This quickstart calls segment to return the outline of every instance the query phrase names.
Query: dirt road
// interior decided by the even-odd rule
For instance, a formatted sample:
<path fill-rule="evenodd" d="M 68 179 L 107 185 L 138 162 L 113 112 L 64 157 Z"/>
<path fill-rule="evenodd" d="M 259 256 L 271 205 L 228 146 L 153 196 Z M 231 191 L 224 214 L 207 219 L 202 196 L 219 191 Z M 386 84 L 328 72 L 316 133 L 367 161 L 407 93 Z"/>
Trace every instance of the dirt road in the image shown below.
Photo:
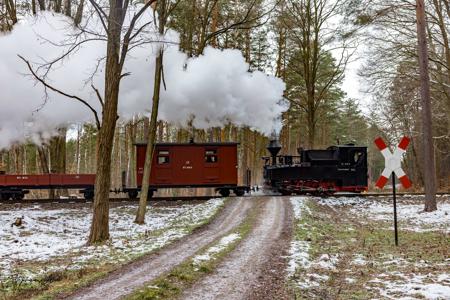
<path fill-rule="evenodd" d="M 285 284 L 286 257 L 291 238 L 293 219 L 289 199 L 282 197 L 249 197 L 231 199 L 223 210 L 210 224 L 177 242 L 114 272 L 110 275 L 86 288 L 80 290 L 65 299 L 122 299 L 140 287 L 172 269 L 192 256 L 198 251 L 235 228 L 245 220 L 249 212 L 253 211 L 257 213 L 255 225 L 249 234 L 224 260 L 213 273 L 202 279 L 181 295 L 180 299 L 225 299 L 229 300 L 238 299 L 290 299 Z"/>
<path fill-rule="evenodd" d="M 129 294 L 146 283 L 156 278 L 160 275 L 170 270 L 194 254 L 203 247 L 212 242 L 240 224 L 246 217 L 249 211 L 257 202 L 242 198 L 239 198 L 230 200 L 224 209 L 212 223 L 200 230 L 161 250 L 157 253 L 145 257 L 115 272 L 98 282 L 96 282 L 91 286 L 80 290 L 69 297 L 64 297 L 64 299 L 106 299 L 110 300 L 115 299 L 119 299 Z"/>
<path fill-rule="evenodd" d="M 181 299 L 190 300 L 223 299 L 290 299 L 284 283 L 286 264 L 284 257 L 289 246 L 292 227 L 292 214 L 289 201 L 283 197 L 272 198 L 262 197 L 254 201 L 262 202 L 260 215 L 253 231 L 211 275 L 198 282 L 181 296 Z"/>

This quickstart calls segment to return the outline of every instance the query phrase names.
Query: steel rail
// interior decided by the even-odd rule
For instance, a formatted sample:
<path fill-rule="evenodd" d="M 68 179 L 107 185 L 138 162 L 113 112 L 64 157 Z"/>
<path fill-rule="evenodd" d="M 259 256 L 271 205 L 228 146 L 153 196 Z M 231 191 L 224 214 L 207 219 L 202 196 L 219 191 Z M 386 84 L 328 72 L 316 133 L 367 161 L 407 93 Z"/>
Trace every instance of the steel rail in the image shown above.
<path fill-rule="evenodd" d="M 11 200 L 0 200 L 0 204 L 30 204 L 65 203 L 69 204 L 74 203 L 93 203 L 93 201 L 80 198 L 71 198 L 67 199 L 33 199 Z M 216 195 L 210 196 L 192 196 L 154 197 L 150 199 L 148 203 L 150 204 L 158 202 L 172 202 L 205 201 L 217 198 L 223 198 L 222 196 Z M 393 195 L 387 191 L 382 193 L 339 193 L 327 196 L 313 195 L 306 195 L 306 196 L 329 197 L 339 198 L 348 197 L 360 197 L 364 198 L 371 197 L 390 197 Z M 117 203 L 124 202 L 137 203 L 140 199 L 118 198 L 110 198 L 110 203 Z M 397 193 L 398 198 L 399 197 L 425 196 L 425 193 L 416 192 L 404 193 Z M 282 195 L 276 194 L 252 195 L 251 194 L 243 197 L 249 197 L 270 196 L 277 197 Z M 440 192 L 435 194 L 438 196 L 450 196 L 450 192 Z M 291 197 L 296 195 L 284 196 L 285 197 Z"/>

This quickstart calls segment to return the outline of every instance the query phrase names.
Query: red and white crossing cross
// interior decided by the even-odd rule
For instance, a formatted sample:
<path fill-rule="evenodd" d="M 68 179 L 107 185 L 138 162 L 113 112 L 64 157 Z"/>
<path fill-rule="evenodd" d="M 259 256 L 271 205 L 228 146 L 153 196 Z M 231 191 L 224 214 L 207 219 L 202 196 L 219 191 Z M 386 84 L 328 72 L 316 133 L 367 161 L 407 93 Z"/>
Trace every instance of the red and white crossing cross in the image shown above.
<path fill-rule="evenodd" d="M 405 153 L 410 141 L 409 137 L 404 136 L 397 147 L 395 148 L 393 154 L 386 145 L 382 138 L 380 137 L 375 140 L 375 144 L 381 152 L 385 159 L 385 168 L 382 173 L 376 184 L 376 187 L 383 188 L 387 182 L 392 172 L 398 177 L 402 185 L 406 188 L 411 188 L 411 182 L 401 167 L 402 155 Z"/>

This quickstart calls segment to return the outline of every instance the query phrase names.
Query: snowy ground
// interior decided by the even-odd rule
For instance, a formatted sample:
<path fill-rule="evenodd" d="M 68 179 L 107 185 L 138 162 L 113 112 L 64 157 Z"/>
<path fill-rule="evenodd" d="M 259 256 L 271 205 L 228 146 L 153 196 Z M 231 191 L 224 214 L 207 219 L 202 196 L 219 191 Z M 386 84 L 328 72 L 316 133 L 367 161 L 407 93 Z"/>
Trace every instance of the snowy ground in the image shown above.
<path fill-rule="evenodd" d="M 398 205 L 401 244 L 399 248 L 393 247 L 391 232 L 392 227 L 393 211 L 391 200 L 387 199 L 347 198 L 333 198 L 291 197 L 296 219 L 296 235 L 291 245 L 290 260 L 288 271 L 289 277 L 296 287 L 302 291 L 299 299 L 318 299 L 328 297 L 373 299 L 450 299 L 450 259 L 448 255 L 450 248 L 450 197 L 439 197 L 438 211 L 430 213 L 423 213 L 423 199 L 418 198 L 402 201 Z"/>
<path fill-rule="evenodd" d="M 94 265 L 110 263 L 124 263 L 137 256 L 144 254 L 161 247 L 171 241 L 187 234 L 191 228 L 200 224 L 212 216 L 223 203 L 223 199 L 215 199 L 199 204 L 168 207 L 151 207 L 147 212 L 145 225 L 140 226 L 133 223 L 137 206 L 130 205 L 116 207 L 110 209 L 110 226 L 111 242 L 106 245 L 98 247 L 89 247 L 85 246 L 90 227 L 91 211 L 88 207 L 74 209 L 66 208 L 50 210 L 44 209 L 38 205 L 31 207 L 0 211 L 0 276 L 0 280 L 5 281 L 10 276 L 18 273 L 30 280 L 51 271 L 66 269 L 79 269 L 86 265 Z M 22 225 L 18 227 L 13 224 L 17 218 L 22 218 Z"/>
<path fill-rule="evenodd" d="M 423 213 L 424 204 L 419 201 L 407 201 L 410 203 L 405 203 L 401 202 L 397 203 L 397 213 L 401 230 L 424 231 L 439 231 L 450 232 L 450 197 L 440 197 L 438 200 L 438 210 L 430 213 Z M 352 206 L 351 212 L 355 214 L 361 214 L 362 219 L 381 221 L 393 221 L 393 205 L 391 201 L 375 201 L 364 198 L 352 197 L 350 198 L 330 198 L 318 199 L 320 204 L 336 207 L 343 206 Z"/>

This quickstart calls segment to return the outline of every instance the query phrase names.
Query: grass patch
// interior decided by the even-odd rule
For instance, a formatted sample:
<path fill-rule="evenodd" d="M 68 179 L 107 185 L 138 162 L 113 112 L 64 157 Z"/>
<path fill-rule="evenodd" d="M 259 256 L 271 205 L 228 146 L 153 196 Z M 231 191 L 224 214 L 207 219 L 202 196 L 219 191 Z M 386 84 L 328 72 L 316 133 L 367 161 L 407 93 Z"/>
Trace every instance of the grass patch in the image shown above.
<path fill-rule="evenodd" d="M 226 236 L 232 233 L 238 233 L 240 238 L 229 244 L 220 251 L 212 255 L 210 260 L 198 262 L 193 261 L 195 256 L 205 254 L 210 247 L 217 245 L 220 238 L 198 251 L 194 256 L 177 266 L 169 272 L 152 281 L 143 288 L 136 291 L 126 299 L 131 300 L 175 299 L 181 293 L 203 277 L 211 273 L 225 258 L 230 252 L 234 250 L 241 240 L 245 238 L 251 231 L 256 219 L 256 212 L 251 212 L 244 222 L 234 229 L 225 235 Z"/>
<path fill-rule="evenodd" d="M 291 280 L 297 299 L 362 299 L 379 298 L 379 283 L 373 280 L 382 276 L 383 281 L 399 280 L 419 274 L 435 274 L 436 276 L 445 272 L 446 265 L 445 261 L 449 256 L 449 237 L 445 233 L 437 232 L 399 231 L 400 246 L 395 248 L 393 233 L 388 223 L 368 220 L 359 215 L 351 214 L 345 206 L 336 208 L 319 205 L 311 200 L 304 210 L 300 220 L 296 220 L 295 233 L 295 240 L 307 242 L 309 246 L 309 264 L 304 268 L 298 268 Z"/>

